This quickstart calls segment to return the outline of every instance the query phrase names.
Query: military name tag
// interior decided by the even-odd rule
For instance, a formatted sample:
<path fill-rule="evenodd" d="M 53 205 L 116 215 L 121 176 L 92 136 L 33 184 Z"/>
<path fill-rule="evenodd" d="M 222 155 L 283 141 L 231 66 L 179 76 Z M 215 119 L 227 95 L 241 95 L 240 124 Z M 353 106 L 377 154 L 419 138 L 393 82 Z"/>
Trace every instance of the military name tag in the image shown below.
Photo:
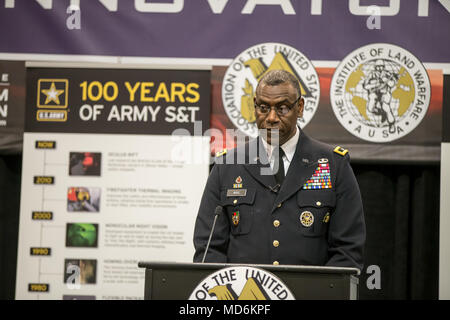
<path fill-rule="evenodd" d="M 227 192 L 227 197 L 239 197 L 246 196 L 247 190 L 248 189 L 228 189 Z"/>

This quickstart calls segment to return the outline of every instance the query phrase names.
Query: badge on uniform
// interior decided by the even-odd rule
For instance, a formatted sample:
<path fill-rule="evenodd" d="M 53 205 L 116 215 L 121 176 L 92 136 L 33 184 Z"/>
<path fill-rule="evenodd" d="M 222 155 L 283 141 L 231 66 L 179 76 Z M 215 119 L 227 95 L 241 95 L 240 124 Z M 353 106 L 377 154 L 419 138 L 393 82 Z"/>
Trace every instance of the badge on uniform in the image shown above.
<path fill-rule="evenodd" d="M 332 188 L 331 181 L 330 167 L 329 166 L 328 159 L 323 158 L 318 160 L 318 166 L 315 171 L 311 178 L 303 184 L 303 188 L 308 190 L 313 189 L 325 189 Z"/>
<path fill-rule="evenodd" d="M 309 211 L 303 211 L 300 216 L 300 220 L 301 224 L 305 227 L 310 227 L 313 225 L 314 221 L 314 215 Z"/>
<path fill-rule="evenodd" d="M 235 181 L 237 183 L 233 184 L 233 188 L 242 188 L 242 178 L 239 176 L 238 176 Z"/>
<path fill-rule="evenodd" d="M 234 226 L 237 226 L 239 223 L 240 219 L 240 215 L 239 211 L 235 211 L 234 213 L 233 211 L 232 217 L 232 221 Z"/>
<path fill-rule="evenodd" d="M 246 196 L 247 190 L 248 189 L 228 189 L 227 192 L 227 197 L 242 197 Z"/>

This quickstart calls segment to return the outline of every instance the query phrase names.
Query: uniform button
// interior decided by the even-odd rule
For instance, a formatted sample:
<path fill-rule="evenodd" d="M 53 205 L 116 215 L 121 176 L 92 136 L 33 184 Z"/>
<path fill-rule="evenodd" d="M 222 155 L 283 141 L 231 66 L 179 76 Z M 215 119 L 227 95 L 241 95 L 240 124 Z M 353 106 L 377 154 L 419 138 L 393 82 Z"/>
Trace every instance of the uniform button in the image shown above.
<path fill-rule="evenodd" d="M 280 246 L 279 245 L 279 241 L 278 240 L 274 240 L 273 242 L 273 246 L 276 247 Z"/>
<path fill-rule="evenodd" d="M 279 227 L 280 223 L 280 221 L 278 220 L 274 220 L 273 223 L 274 227 Z"/>
<path fill-rule="evenodd" d="M 316 204 L 317 206 L 321 206 L 321 202 L 319 201 L 317 201 Z"/>
<path fill-rule="evenodd" d="M 238 202 L 236 198 L 233 202 L 233 204 L 238 204 L 236 203 Z"/>
<path fill-rule="evenodd" d="M 279 209 L 282 205 L 282 203 L 279 203 L 277 206 Z"/>
<path fill-rule="evenodd" d="M 274 261 L 273 264 L 274 265 L 279 265 L 279 262 L 278 261 Z"/>

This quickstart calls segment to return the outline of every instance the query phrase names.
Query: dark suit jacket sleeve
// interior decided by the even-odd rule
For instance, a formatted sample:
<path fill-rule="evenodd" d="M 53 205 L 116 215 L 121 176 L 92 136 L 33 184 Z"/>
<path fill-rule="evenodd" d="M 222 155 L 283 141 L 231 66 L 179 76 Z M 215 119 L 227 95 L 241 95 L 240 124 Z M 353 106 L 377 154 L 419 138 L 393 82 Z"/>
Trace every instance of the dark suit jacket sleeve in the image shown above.
<path fill-rule="evenodd" d="M 363 252 L 366 234 L 364 217 L 362 201 L 358 184 L 349 162 L 349 157 L 347 154 L 343 159 L 340 155 L 335 155 L 338 165 L 335 185 L 336 193 L 336 208 L 330 220 L 328 239 L 329 247 L 329 259 L 326 265 L 330 266 L 351 267 L 356 267 L 362 270 L 363 266 Z"/>
<path fill-rule="evenodd" d="M 203 257 L 212 227 L 214 219 L 216 206 L 221 204 L 220 165 L 215 164 L 213 168 L 207 182 L 202 198 L 194 230 L 194 248 L 195 246 L 194 262 L 201 262 Z M 229 224 L 225 211 L 218 218 L 205 261 L 206 262 L 224 263 L 227 262 L 227 252 L 229 236 Z"/>

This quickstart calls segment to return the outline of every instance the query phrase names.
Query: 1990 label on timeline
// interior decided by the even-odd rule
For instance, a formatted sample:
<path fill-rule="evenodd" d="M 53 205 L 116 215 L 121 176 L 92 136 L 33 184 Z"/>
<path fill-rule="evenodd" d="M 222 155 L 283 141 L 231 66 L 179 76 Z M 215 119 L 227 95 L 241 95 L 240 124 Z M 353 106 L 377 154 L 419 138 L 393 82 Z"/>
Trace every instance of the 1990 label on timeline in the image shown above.
<path fill-rule="evenodd" d="M 31 248 L 30 249 L 30 255 L 35 256 L 50 256 L 51 254 L 51 248 L 33 247 Z"/>

